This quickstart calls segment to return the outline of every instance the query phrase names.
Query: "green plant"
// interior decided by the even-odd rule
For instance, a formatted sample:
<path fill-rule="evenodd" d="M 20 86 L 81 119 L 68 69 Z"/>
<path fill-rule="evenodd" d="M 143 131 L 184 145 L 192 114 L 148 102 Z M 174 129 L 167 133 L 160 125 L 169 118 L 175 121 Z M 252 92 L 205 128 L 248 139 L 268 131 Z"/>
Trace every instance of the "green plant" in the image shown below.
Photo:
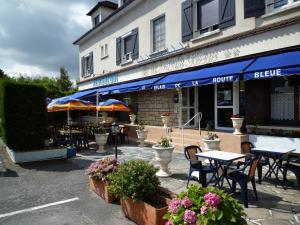
<path fill-rule="evenodd" d="M 45 89 L 41 86 L 37 85 L 23 84 L 17 83 L 10 81 L 2 81 L 0 89 L 0 108 L 1 128 L 4 141 L 8 147 L 16 151 L 25 151 L 38 149 L 42 149 L 44 146 L 44 141 L 47 137 L 47 122 L 46 99 Z"/>
<path fill-rule="evenodd" d="M 108 181 L 108 175 L 115 171 L 117 171 L 119 166 L 119 162 L 115 159 L 112 159 L 111 157 L 107 157 L 105 158 L 92 163 L 86 171 L 86 174 L 91 178 L 103 181 Z"/>
<path fill-rule="evenodd" d="M 215 140 L 219 138 L 218 135 L 209 131 L 208 130 L 207 137 L 206 139 L 209 140 Z"/>
<path fill-rule="evenodd" d="M 157 176 L 155 175 L 158 169 L 148 162 L 143 160 L 131 160 L 121 164 L 118 171 L 111 174 L 107 177 L 110 181 L 109 191 L 114 194 L 120 197 L 125 198 L 131 198 L 135 201 L 141 200 L 146 201 L 151 199 L 157 193 L 160 182 Z"/>
<path fill-rule="evenodd" d="M 161 141 L 159 143 L 161 147 L 167 148 L 171 146 L 170 143 L 170 139 L 166 137 L 163 136 L 161 139 Z"/>
<path fill-rule="evenodd" d="M 143 122 L 139 122 L 137 126 L 137 130 L 142 131 L 146 130 L 145 129 L 145 127 L 143 123 Z"/>
<path fill-rule="evenodd" d="M 107 133 L 104 127 L 104 124 L 103 123 L 99 123 L 99 124 L 94 126 L 93 129 L 94 134 L 106 134 Z"/>
<path fill-rule="evenodd" d="M 224 191 L 214 187 L 203 188 L 195 185 L 191 185 L 188 190 L 178 195 L 178 197 L 171 200 L 168 207 L 168 213 L 163 217 L 169 221 L 165 225 L 185 225 L 189 224 L 218 225 L 247 225 L 245 218 L 246 215 L 241 205 L 235 199 L 230 196 Z"/>

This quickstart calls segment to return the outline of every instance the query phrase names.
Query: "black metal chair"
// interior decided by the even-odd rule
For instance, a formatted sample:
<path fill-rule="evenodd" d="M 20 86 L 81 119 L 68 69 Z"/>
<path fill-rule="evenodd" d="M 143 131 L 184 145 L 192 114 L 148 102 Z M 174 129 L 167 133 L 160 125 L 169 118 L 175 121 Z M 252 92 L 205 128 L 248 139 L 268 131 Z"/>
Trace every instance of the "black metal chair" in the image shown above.
<path fill-rule="evenodd" d="M 286 163 L 282 165 L 283 169 L 283 183 L 284 187 L 286 187 L 287 181 L 287 171 L 290 171 L 294 173 L 296 177 L 298 189 L 300 189 L 300 155 L 298 154 L 291 154 L 288 158 Z"/>
<path fill-rule="evenodd" d="M 214 169 L 215 167 L 210 164 L 211 165 L 207 166 L 202 165 L 202 161 L 198 160 L 197 156 L 195 154 L 203 151 L 201 149 L 199 146 L 192 145 L 190 146 L 185 147 L 184 151 L 185 157 L 189 160 L 190 164 L 190 168 L 189 169 L 187 186 L 188 188 L 189 182 L 190 180 L 193 172 L 199 172 L 199 179 L 198 181 L 203 185 L 201 186 L 206 187 L 207 185 L 207 179 L 206 177 L 208 173 L 214 173 Z"/>
<path fill-rule="evenodd" d="M 261 184 L 262 176 L 262 170 L 263 166 L 268 166 L 269 164 L 269 158 L 267 156 L 263 156 L 260 160 L 257 166 L 258 176 L 258 183 Z M 246 161 L 248 160 L 250 155 L 251 155 L 251 149 L 255 147 L 254 144 L 248 141 L 246 141 L 241 143 L 241 151 L 242 153 L 247 155 L 246 157 Z"/>
<path fill-rule="evenodd" d="M 251 182 L 255 196 L 255 199 L 258 200 L 255 181 L 255 172 L 257 167 L 259 163 L 260 157 L 258 156 L 249 156 L 248 160 L 244 162 L 238 162 L 237 167 L 235 168 L 229 167 L 232 171 L 228 172 L 226 176 L 228 179 L 232 180 L 231 191 L 234 193 L 236 190 L 236 183 L 238 183 L 239 184 L 241 188 L 242 200 L 244 204 L 245 208 L 248 208 L 248 182 Z M 245 171 L 248 166 L 249 168 L 248 175 Z M 240 166 L 243 165 L 242 169 Z"/>

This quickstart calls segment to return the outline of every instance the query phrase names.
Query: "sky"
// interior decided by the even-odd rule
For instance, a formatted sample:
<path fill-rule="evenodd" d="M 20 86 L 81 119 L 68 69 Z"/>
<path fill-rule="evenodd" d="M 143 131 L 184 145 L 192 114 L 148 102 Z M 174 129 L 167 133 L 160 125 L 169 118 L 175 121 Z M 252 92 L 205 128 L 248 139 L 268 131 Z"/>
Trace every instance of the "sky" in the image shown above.
<path fill-rule="evenodd" d="M 93 6 L 97 4 L 98 0 L 0 0 L 0 69 L 3 69 L 9 76 L 18 76 L 21 74 L 25 76 L 43 76 L 54 77 L 59 75 L 59 68 L 64 65 L 73 81 L 79 79 L 79 56 L 78 47 L 71 44 L 78 38 L 91 28 L 91 19 L 86 14 Z"/>

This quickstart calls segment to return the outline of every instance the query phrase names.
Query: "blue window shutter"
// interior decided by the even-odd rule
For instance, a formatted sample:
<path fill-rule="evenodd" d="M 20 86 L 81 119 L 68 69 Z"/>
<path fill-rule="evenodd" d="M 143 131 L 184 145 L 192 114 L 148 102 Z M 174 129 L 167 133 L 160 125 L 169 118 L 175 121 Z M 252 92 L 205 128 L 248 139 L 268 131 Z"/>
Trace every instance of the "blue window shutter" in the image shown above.
<path fill-rule="evenodd" d="M 274 0 L 274 8 L 280 7 L 287 4 L 288 2 L 288 0 Z"/>
<path fill-rule="evenodd" d="M 137 28 L 133 30 L 132 31 L 132 39 L 131 39 L 133 44 L 132 45 L 132 58 L 133 60 L 138 59 L 139 55 L 139 41 L 138 28 Z"/>
<path fill-rule="evenodd" d="M 121 63 L 121 39 L 119 36 L 116 40 L 116 65 L 120 65 Z"/>
<path fill-rule="evenodd" d="M 257 17 L 258 17 L 262 15 L 265 13 L 265 0 L 244 0 L 244 18 Z"/>
<path fill-rule="evenodd" d="M 84 77 L 85 73 L 85 58 L 83 57 L 81 57 L 81 76 Z"/>
<path fill-rule="evenodd" d="M 219 28 L 226 28 L 235 25 L 235 0 L 219 0 Z"/>
<path fill-rule="evenodd" d="M 187 0 L 182 3 L 182 41 L 185 42 L 190 40 L 193 36 L 193 9 L 192 0 Z"/>
<path fill-rule="evenodd" d="M 93 52 L 90 52 L 90 63 L 89 68 L 90 74 L 93 74 L 94 70 L 93 72 Z"/>

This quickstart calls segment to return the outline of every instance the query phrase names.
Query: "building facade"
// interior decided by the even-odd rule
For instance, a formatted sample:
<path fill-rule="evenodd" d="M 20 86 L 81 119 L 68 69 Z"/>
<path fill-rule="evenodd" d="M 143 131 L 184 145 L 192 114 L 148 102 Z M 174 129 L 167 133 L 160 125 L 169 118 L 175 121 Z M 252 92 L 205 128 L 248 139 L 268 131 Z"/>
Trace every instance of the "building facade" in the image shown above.
<path fill-rule="evenodd" d="M 171 112 L 171 126 L 181 126 L 194 117 L 198 112 L 202 113 L 201 127 L 211 127 L 220 131 L 232 131 L 231 116 L 238 114 L 244 117 L 249 132 L 298 136 L 300 124 L 300 79 L 298 67 L 300 67 L 300 0 L 153 0 L 120 0 L 117 6 L 106 1 L 99 3 L 89 13 L 94 27 L 74 42 L 79 48 L 80 77 L 78 85 L 83 97 L 97 91 L 102 99 L 111 96 L 122 99 L 131 105 L 135 113 L 139 113 L 140 120 L 149 125 L 161 126 L 160 114 L 164 112 Z M 198 126 L 198 120 L 194 119 L 186 125 L 192 129 Z"/>

